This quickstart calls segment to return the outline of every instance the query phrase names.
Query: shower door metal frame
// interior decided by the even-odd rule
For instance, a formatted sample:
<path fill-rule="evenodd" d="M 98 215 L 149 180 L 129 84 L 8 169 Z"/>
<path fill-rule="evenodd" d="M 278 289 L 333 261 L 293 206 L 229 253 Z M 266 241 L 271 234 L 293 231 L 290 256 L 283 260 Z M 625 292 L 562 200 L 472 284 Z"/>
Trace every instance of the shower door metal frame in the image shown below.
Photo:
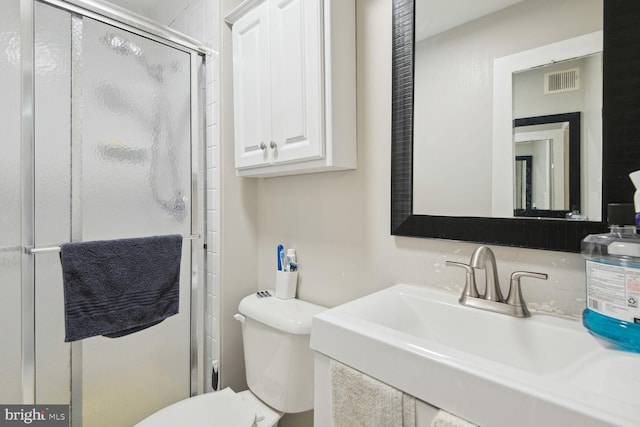
<path fill-rule="evenodd" d="M 34 128 L 35 124 L 34 109 L 34 71 L 35 67 L 34 54 L 34 0 L 20 0 L 21 32 L 20 62 L 21 66 L 21 169 L 21 244 L 23 248 L 33 246 L 35 239 L 34 233 L 35 227 L 35 201 Z M 21 346 L 22 368 L 21 378 L 22 384 L 22 399 L 24 404 L 35 404 L 35 259 L 23 252 L 21 256 L 21 286 L 22 292 Z"/>
<path fill-rule="evenodd" d="M 22 302 L 21 336 L 22 370 L 21 374 L 22 388 L 22 399 L 24 404 L 35 404 L 36 395 L 35 292 L 35 253 L 31 253 L 27 248 L 33 248 L 35 243 L 35 140 L 34 136 L 35 118 L 35 3 L 40 2 L 68 11 L 74 16 L 84 16 L 133 33 L 190 54 L 191 128 L 191 173 L 192 177 L 191 212 L 191 232 L 195 235 L 199 226 L 203 229 L 201 240 L 191 240 L 190 365 L 190 394 L 198 393 L 198 374 L 205 378 L 202 353 L 203 345 L 203 334 L 199 327 L 204 319 L 202 306 L 204 299 L 203 286 L 206 279 L 206 261 L 202 267 L 203 273 L 202 282 L 198 281 L 200 253 L 206 254 L 206 214 L 199 220 L 198 192 L 202 190 L 202 203 L 206 207 L 206 174 L 198 173 L 200 166 L 206 167 L 204 154 L 206 121 L 204 91 L 206 74 L 204 70 L 209 59 L 215 52 L 198 41 L 145 18 L 112 5 L 90 0 L 20 0 L 21 34 L 21 136 L 21 244 L 23 249 L 21 262 L 22 268 L 21 288 Z M 75 342 L 71 347 L 71 354 L 77 353 L 81 357 L 81 347 Z M 80 378 L 73 378 L 82 373 L 72 371 L 71 384 Z M 81 397 L 72 390 L 71 403 Z"/>

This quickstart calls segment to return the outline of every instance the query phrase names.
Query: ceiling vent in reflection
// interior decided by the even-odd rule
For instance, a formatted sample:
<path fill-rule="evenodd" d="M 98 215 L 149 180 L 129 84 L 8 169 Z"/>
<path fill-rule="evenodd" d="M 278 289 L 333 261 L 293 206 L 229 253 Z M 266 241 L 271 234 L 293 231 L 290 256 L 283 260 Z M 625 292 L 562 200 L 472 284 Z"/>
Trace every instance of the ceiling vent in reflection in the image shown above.
<path fill-rule="evenodd" d="M 544 77 L 545 82 L 544 93 L 545 95 L 573 91 L 580 89 L 580 68 L 573 68 L 571 69 L 564 70 L 548 73 L 546 73 Z"/>

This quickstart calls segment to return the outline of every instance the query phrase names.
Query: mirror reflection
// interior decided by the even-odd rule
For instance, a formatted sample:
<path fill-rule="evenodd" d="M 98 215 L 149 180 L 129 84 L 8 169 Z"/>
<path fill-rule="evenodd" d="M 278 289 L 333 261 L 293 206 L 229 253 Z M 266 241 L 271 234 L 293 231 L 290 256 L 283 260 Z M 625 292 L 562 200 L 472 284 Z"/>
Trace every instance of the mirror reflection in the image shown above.
<path fill-rule="evenodd" d="M 579 163 L 570 159 L 580 159 L 580 112 L 523 118 L 514 120 L 514 216 L 583 219 L 580 210 L 580 176 Z"/>
<path fill-rule="evenodd" d="M 601 200 L 602 11 L 603 0 L 495 0 L 479 2 L 472 0 L 416 0 L 415 29 L 413 213 L 426 215 L 505 218 L 540 217 L 547 218 L 600 220 Z M 573 153 L 569 149 L 571 135 L 568 122 L 559 123 L 552 137 L 541 136 L 537 143 L 526 141 L 536 129 L 515 125 L 515 120 L 569 113 L 580 114 L 578 136 L 583 135 L 576 152 L 578 163 L 572 168 Z M 579 171 L 573 186 L 570 178 L 572 169 Z"/>

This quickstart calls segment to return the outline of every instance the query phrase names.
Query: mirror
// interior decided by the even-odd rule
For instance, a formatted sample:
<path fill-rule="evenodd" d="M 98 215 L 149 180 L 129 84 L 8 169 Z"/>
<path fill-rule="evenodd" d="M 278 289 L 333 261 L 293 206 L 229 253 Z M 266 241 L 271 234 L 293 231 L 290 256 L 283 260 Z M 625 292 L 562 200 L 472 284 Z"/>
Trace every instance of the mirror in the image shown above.
<path fill-rule="evenodd" d="M 422 214 L 456 216 L 514 217 L 513 200 L 514 185 L 512 127 L 513 118 L 576 111 L 584 112 L 587 124 L 597 117 L 597 131 L 584 135 L 601 134 L 602 86 L 602 64 L 589 58 L 602 51 L 602 0 L 569 0 L 555 1 L 553 7 L 544 0 L 493 0 L 480 2 L 473 0 L 421 0 L 416 2 L 415 20 L 416 34 L 414 52 L 414 115 L 421 119 L 414 121 L 414 212 Z M 597 145 L 596 150 L 601 151 L 601 139 L 584 143 Z M 574 13 L 574 18 L 565 25 L 568 9 Z M 585 170 L 600 175 L 601 161 L 591 171 Z M 584 206 L 575 206 L 578 211 L 586 211 Z M 433 179 L 434 176 L 447 176 L 447 179 Z M 450 174 L 455 170 L 464 171 L 458 174 Z M 599 213 L 591 219 L 600 220 Z"/>
<path fill-rule="evenodd" d="M 580 177 L 581 140 L 580 135 L 580 112 L 514 119 L 514 183 L 513 208 L 515 217 L 536 217 L 559 218 L 574 220 L 586 220 L 586 216 L 580 213 L 581 202 Z"/>
<path fill-rule="evenodd" d="M 481 173 L 472 168 L 477 164 L 492 164 L 494 148 L 481 145 L 485 139 L 495 144 L 494 138 L 476 137 L 488 129 L 490 133 L 505 128 L 510 147 L 514 147 L 513 140 L 512 104 L 502 107 L 510 111 L 506 126 L 502 121 L 496 125 L 497 117 L 491 106 L 478 107 L 474 103 L 477 93 L 471 90 L 495 76 L 491 67 L 472 67 L 481 63 L 483 53 L 473 49 L 466 55 L 475 74 L 454 84 L 442 84 L 444 88 L 466 87 L 461 99 L 432 93 L 424 100 L 418 99 L 417 42 L 414 46 L 414 23 L 416 33 L 421 32 L 421 25 L 415 22 L 415 5 L 413 0 L 394 0 L 393 41 L 393 76 L 391 218 L 392 235 L 439 238 L 535 248 L 579 252 L 581 239 L 588 234 L 606 231 L 602 213 L 607 203 L 631 201 L 634 192 L 627 173 L 640 168 L 640 157 L 628 135 L 640 136 L 640 131 L 631 124 L 637 120 L 638 109 L 632 99 L 629 85 L 639 85 L 638 68 L 628 60 L 636 48 L 634 44 L 638 31 L 634 23 L 640 12 L 640 7 L 632 2 L 605 3 L 603 25 L 604 41 L 603 70 L 604 102 L 603 115 L 602 178 L 599 187 L 598 219 L 575 221 L 545 217 L 513 217 L 516 160 L 512 149 L 507 151 L 508 174 L 503 174 L 503 181 L 510 181 L 509 191 L 504 193 L 510 207 L 508 216 L 493 216 L 495 199 L 485 194 L 492 191 L 491 182 L 496 180 L 494 171 Z M 432 114 L 418 114 L 418 105 L 425 102 L 433 108 L 444 110 L 452 106 L 463 106 L 477 116 L 473 125 L 465 120 L 449 121 L 448 130 L 423 138 L 413 123 L 424 122 Z M 415 196 L 426 192 L 425 187 L 419 187 L 416 173 L 426 175 L 432 186 L 445 181 L 463 181 L 462 191 L 446 191 L 441 203 L 433 194 L 427 197 L 426 211 L 419 211 Z M 529 31 L 536 41 L 535 45 L 494 56 L 492 60 L 555 44 L 553 40 L 539 41 L 547 36 L 546 26 L 538 25 L 538 31 Z M 461 128 L 471 129 L 474 137 L 458 138 L 466 144 L 455 148 L 454 155 L 442 151 L 458 143 L 452 135 Z M 436 150 L 426 156 L 428 162 L 424 165 L 417 156 L 419 150 L 418 136 L 426 147 Z M 435 74 L 447 58 L 444 54 L 444 60 L 428 60 L 426 66 Z M 528 3 L 555 5 L 559 2 L 523 1 L 509 7 L 529 7 Z M 439 165 L 447 156 L 455 160 L 446 170 L 438 170 Z M 574 34 L 560 39 L 567 42 L 583 34 Z M 594 191 L 581 183 L 581 193 Z M 513 90 L 512 71 L 507 85 Z M 589 125 L 583 116 L 582 127 Z M 453 200 L 455 207 L 444 206 Z M 473 206 L 477 211 L 462 211 Z M 482 19 L 476 19 L 472 22 L 477 26 Z M 581 177 L 591 176 L 590 171 Z M 436 75 L 431 81 L 439 81 Z M 513 49 L 513 43 L 506 43 Z"/>

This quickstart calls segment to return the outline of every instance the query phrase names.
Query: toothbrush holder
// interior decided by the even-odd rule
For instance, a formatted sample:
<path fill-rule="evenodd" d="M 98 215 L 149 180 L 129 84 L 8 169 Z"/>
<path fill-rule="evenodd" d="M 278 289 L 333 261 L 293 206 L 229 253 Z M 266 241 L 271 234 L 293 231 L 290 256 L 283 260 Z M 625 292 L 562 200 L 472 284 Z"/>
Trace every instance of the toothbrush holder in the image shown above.
<path fill-rule="evenodd" d="M 296 294 L 297 287 L 298 271 L 290 272 L 280 271 L 276 271 L 276 275 L 275 296 L 281 299 L 291 299 L 295 298 Z"/>

